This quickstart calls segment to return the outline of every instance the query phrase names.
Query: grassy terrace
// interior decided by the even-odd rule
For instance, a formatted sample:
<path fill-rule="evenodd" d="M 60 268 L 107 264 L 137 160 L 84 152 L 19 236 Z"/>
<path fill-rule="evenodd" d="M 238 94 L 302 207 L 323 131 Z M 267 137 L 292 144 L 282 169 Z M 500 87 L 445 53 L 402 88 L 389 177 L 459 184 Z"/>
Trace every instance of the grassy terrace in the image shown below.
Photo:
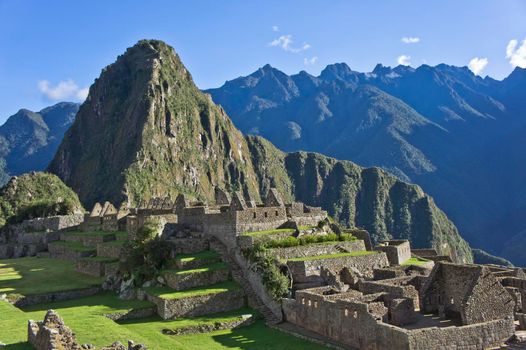
<path fill-rule="evenodd" d="M 203 267 L 194 269 L 176 270 L 166 270 L 163 272 L 179 275 L 195 273 L 206 272 L 212 272 L 212 271 L 228 269 L 228 264 L 227 264 L 223 262 L 217 262 Z"/>
<path fill-rule="evenodd" d="M 183 262 L 191 262 L 197 260 L 203 260 L 214 259 L 219 257 L 219 253 L 215 251 L 211 250 L 207 250 L 198 253 L 192 254 L 180 254 L 176 256 L 175 260 L 177 260 Z"/>
<path fill-rule="evenodd" d="M 199 287 L 186 290 L 182 291 L 175 291 L 172 289 L 165 287 L 155 287 L 145 288 L 145 290 L 148 294 L 156 296 L 163 299 L 170 299 L 170 300 L 186 298 L 194 296 L 201 296 L 221 293 L 229 291 L 237 290 L 241 287 L 232 281 L 227 281 L 216 284 L 204 287 Z"/>
<path fill-rule="evenodd" d="M 83 243 L 74 241 L 56 241 L 51 243 L 50 244 L 50 245 L 59 246 L 63 246 L 70 250 L 79 251 L 79 252 L 92 251 L 96 251 L 96 248 L 91 246 L 84 246 Z"/>
<path fill-rule="evenodd" d="M 199 324 L 209 324 L 217 321 L 234 319 L 252 311 L 245 309 L 202 317 L 164 321 L 157 317 L 153 317 L 117 323 L 104 316 L 110 314 L 125 314 L 131 310 L 154 307 L 148 301 L 122 300 L 112 293 L 102 293 L 94 296 L 27 307 L 22 310 L 4 301 L 0 301 L 0 341 L 6 344 L 6 350 L 31 350 L 32 348 L 27 342 L 27 319 L 42 320 L 48 308 L 56 310 L 75 333 L 80 344 L 92 344 L 98 347 L 106 346 L 117 340 L 125 344 L 130 339 L 147 345 L 149 349 L 162 350 L 224 350 L 228 349 L 249 350 L 261 350 L 276 349 L 276 344 L 289 350 L 307 350 L 326 349 L 321 346 L 266 327 L 263 321 L 258 321 L 253 325 L 232 330 L 226 330 L 205 334 L 178 336 L 168 336 L 161 333 L 162 329 L 174 329 Z M 0 260 L 0 293 L 32 294 L 82 288 L 101 283 L 103 279 L 77 273 L 72 262 L 41 258 L 22 258 L 18 259 Z M 168 289 L 157 289 L 158 294 L 174 298 L 222 292 L 239 288 L 234 282 L 225 282 L 205 288 L 198 288 L 183 292 L 174 292 Z"/>
<path fill-rule="evenodd" d="M 163 320 L 156 316 L 140 319 L 120 321 L 119 324 L 124 325 L 128 325 L 129 328 L 139 327 L 148 329 L 154 332 L 161 332 L 165 329 L 174 330 L 182 328 L 203 325 L 213 325 L 219 322 L 228 322 L 242 319 L 242 315 L 252 315 L 258 318 L 258 315 L 256 311 L 249 308 L 243 308 L 231 311 L 196 317 L 170 320 Z"/>
<path fill-rule="evenodd" d="M 315 256 L 311 256 L 294 258 L 288 259 L 288 261 L 309 261 L 316 260 L 329 259 L 345 257 L 360 256 L 375 254 L 379 253 L 375 251 L 363 251 L 349 252 L 343 253 L 331 254 Z"/>
<path fill-rule="evenodd" d="M 29 257 L 25 258 L 0 260 L 0 293 L 28 295 L 87 288 L 102 283 L 103 278 L 94 277 L 76 272 L 74 263 L 72 262 L 46 258 L 41 258 Z"/>
<path fill-rule="evenodd" d="M 249 232 L 242 233 L 243 236 L 255 236 L 271 234 L 284 233 L 294 233 L 295 231 L 295 229 L 275 229 L 271 230 L 265 230 L 261 231 Z"/>
<path fill-rule="evenodd" d="M 65 232 L 64 235 L 73 236 L 104 236 L 113 235 L 117 236 L 122 235 L 127 235 L 127 233 L 125 232 L 118 231 L 114 232 L 108 231 L 72 231 L 68 232 Z"/>
<path fill-rule="evenodd" d="M 413 257 L 402 263 L 402 266 L 407 266 L 412 265 L 419 266 L 423 266 L 430 262 L 430 260 L 418 257 Z"/>
<path fill-rule="evenodd" d="M 95 261 L 99 262 L 112 263 L 118 262 L 120 260 L 117 258 L 106 257 L 98 256 L 94 256 L 96 257 L 91 257 L 81 258 L 81 260 Z"/>

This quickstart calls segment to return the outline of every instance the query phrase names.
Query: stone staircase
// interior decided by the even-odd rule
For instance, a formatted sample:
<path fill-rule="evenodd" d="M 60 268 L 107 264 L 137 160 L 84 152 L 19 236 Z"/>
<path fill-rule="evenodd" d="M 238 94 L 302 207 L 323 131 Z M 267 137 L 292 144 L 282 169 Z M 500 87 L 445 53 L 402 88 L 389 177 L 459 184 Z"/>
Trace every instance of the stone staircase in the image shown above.
<path fill-rule="evenodd" d="M 274 325 L 281 322 L 275 315 L 263 302 L 253 289 L 251 283 L 246 279 L 242 270 L 229 252 L 225 245 L 213 237 L 210 243 L 211 248 L 218 252 L 224 261 L 229 264 L 231 271 L 232 279 L 238 283 L 242 287 L 246 294 L 249 306 L 259 311 L 269 325 Z"/>
<path fill-rule="evenodd" d="M 210 249 L 210 241 L 196 233 L 192 233 L 192 237 L 185 236 L 181 237 L 173 237 L 168 240 L 172 245 L 172 254 L 173 258 L 168 264 L 169 268 L 160 273 L 166 285 L 162 287 L 149 287 L 143 289 L 146 299 L 156 304 L 158 315 L 165 320 L 209 315 L 217 313 L 239 310 L 247 305 L 245 292 L 239 284 L 232 280 L 231 266 L 222 260 L 220 254 Z"/>

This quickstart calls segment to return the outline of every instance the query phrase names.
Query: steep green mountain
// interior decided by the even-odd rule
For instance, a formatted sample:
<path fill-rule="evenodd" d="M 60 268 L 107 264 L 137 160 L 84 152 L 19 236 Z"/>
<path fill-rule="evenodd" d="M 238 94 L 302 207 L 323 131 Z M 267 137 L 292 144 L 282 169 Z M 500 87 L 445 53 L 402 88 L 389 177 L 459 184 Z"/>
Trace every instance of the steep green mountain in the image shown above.
<path fill-rule="evenodd" d="M 199 199 L 212 199 L 214 184 L 233 190 L 244 190 L 259 199 L 256 179 L 252 165 L 247 157 L 248 149 L 243 136 L 233 125 L 222 109 L 214 104 L 209 97 L 201 93 L 194 84 L 191 76 L 171 47 L 159 41 L 141 41 L 118 58 L 114 64 L 109 65 L 91 87 L 88 98 L 80 108 L 75 121 L 66 134 L 49 168 L 77 192 L 83 202 L 90 206 L 96 201 L 105 200 L 116 202 L 127 200 L 135 202 L 144 197 L 172 195 L 182 192 L 190 193 Z"/>
<path fill-rule="evenodd" d="M 305 72 L 289 76 L 268 65 L 247 76 L 228 81 L 220 88 L 208 90 L 215 102 L 223 106 L 234 122 L 243 132 L 263 136 L 284 151 L 308 150 L 340 159 L 347 159 L 364 166 L 379 166 L 398 176 L 402 180 L 419 184 L 434 197 L 438 204 L 459 227 L 469 242 L 494 254 L 503 254 L 507 246 L 507 239 L 526 229 L 522 218 L 526 207 L 526 192 L 522 184 L 526 171 L 524 164 L 526 145 L 526 98 L 526 69 L 516 68 L 508 78 L 501 81 L 475 76 L 467 67 L 455 67 L 442 64 L 434 67 L 423 65 L 416 69 L 403 66 L 392 68 L 379 65 L 370 73 L 353 72 L 345 63 L 328 65 L 317 78 Z M 513 263 L 526 265 L 526 258 Z"/>
<path fill-rule="evenodd" d="M 18 175 L 30 171 L 36 171 L 45 169 L 54 155 L 66 131 L 73 122 L 76 113 L 79 107 L 77 103 L 62 102 L 37 112 L 33 112 L 26 109 L 22 109 L 8 119 L 0 128 L 0 184 L 5 184 L 11 175 Z"/>
<path fill-rule="evenodd" d="M 344 223 L 367 228 L 375 241 L 391 237 L 405 237 L 411 239 L 415 246 L 425 247 L 432 245 L 442 252 L 451 253 L 458 261 L 471 261 L 471 253 L 468 245 L 463 241 L 455 227 L 419 187 L 407 184 L 379 169 L 364 169 L 350 162 L 337 160 L 313 153 L 283 153 L 264 139 L 245 137 L 234 126 L 221 107 L 216 106 L 209 97 L 198 90 L 191 77 L 172 48 L 159 41 L 141 41 L 105 69 L 90 89 L 89 96 L 78 112 L 75 122 L 65 136 L 49 168 L 75 190 L 87 206 L 102 200 L 137 202 L 155 196 L 174 196 L 181 192 L 190 194 L 199 199 L 211 199 L 215 184 L 230 190 L 240 190 L 258 200 L 271 185 L 278 187 L 287 200 L 300 200 L 310 205 L 320 205 Z M 290 84 L 283 82 L 282 91 L 289 91 L 293 95 Z M 422 122 L 416 113 L 412 116 L 415 123 Z M 370 94 L 378 94 L 373 88 Z"/>
<path fill-rule="evenodd" d="M 16 177 L 13 177 L 5 186 L 0 189 L 0 228 L 7 223 L 17 223 L 30 218 L 57 215 L 63 215 L 83 212 L 83 208 L 77 195 L 69 188 L 56 176 L 52 174 L 39 172 L 33 172 Z"/>

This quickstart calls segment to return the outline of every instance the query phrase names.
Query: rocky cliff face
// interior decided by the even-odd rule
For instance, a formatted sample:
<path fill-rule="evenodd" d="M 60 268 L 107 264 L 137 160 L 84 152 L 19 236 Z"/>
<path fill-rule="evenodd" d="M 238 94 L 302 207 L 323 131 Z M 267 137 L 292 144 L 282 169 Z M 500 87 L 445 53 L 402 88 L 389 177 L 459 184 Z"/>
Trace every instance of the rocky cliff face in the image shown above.
<path fill-rule="evenodd" d="M 421 247 L 432 245 L 444 253 L 451 253 L 460 261 L 471 261 L 471 250 L 460 237 L 455 227 L 419 187 L 407 184 L 379 169 L 365 169 L 346 161 L 340 161 L 317 154 L 300 152 L 287 154 L 278 150 L 266 140 L 251 137 L 245 138 L 234 126 L 223 110 L 197 89 L 191 77 L 172 48 L 159 41 L 141 41 L 105 69 L 90 89 L 89 97 L 79 110 L 75 122 L 66 135 L 49 169 L 58 175 L 77 192 L 87 206 L 102 200 L 134 202 L 156 196 L 173 196 L 182 192 L 203 200 L 212 200 L 214 186 L 219 186 L 231 191 L 240 190 L 258 200 L 270 186 L 276 186 L 288 200 L 299 200 L 311 205 L 319 205 L 346 224 L 367 228 L 375 241 L 393 237 L 411 239 L 414 245 Z M 284 82 L 283 89 L 291 88 Z"/>

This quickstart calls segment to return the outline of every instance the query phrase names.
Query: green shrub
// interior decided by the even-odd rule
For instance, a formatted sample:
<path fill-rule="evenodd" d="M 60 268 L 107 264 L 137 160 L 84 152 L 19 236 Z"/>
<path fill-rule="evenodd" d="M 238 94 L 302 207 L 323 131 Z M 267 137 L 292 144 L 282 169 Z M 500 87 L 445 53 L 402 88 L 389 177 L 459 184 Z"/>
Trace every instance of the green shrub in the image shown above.
<path fill-rule="evenodd" d="M 133 276 L 138 285 L 157 276 L 164 267 L 165 263 L 169 260 L 171 251 L 170 247 L 166 241 L 160 239 L 157 235 L 160 224 L 160 220 L 151 218 L 147 220 L 141 229 L 137 233 L 135 239 L 127 242 L 123 246 L 124 252 L 123 256 L 125 257 L 120 266 L 120 271 L 127 276 Z"/>
<path fill-rule="evenodd" d="M 356 239 L 355 237 L 350 234 L 345 233 L 339 235 L 335 233 L 330 233 L 323 235 L 306 235 L 299 238 L 293 237 L 288 237 L 280 239 L 271 240 L 257 244 L 255 245 L 259 247 L 268 249 L 273 248 L 285 248 L 290 247 L 307 245 L 311 244 L 344 241 L 352 241 Z"/>
<path fill-rule="evenodd" d="M 265 248 L 261 246 L 255 246 L 254 248 L 244 251 L 245 256 L 254 264 L 252 268 L 262 276 L 262 282 L 267 292 L 274 300 L 279 301 L 289 294 L 290 282 L 289 278 L 280 271 L 279 262 L 274 257 L 270 256 Z"/>

